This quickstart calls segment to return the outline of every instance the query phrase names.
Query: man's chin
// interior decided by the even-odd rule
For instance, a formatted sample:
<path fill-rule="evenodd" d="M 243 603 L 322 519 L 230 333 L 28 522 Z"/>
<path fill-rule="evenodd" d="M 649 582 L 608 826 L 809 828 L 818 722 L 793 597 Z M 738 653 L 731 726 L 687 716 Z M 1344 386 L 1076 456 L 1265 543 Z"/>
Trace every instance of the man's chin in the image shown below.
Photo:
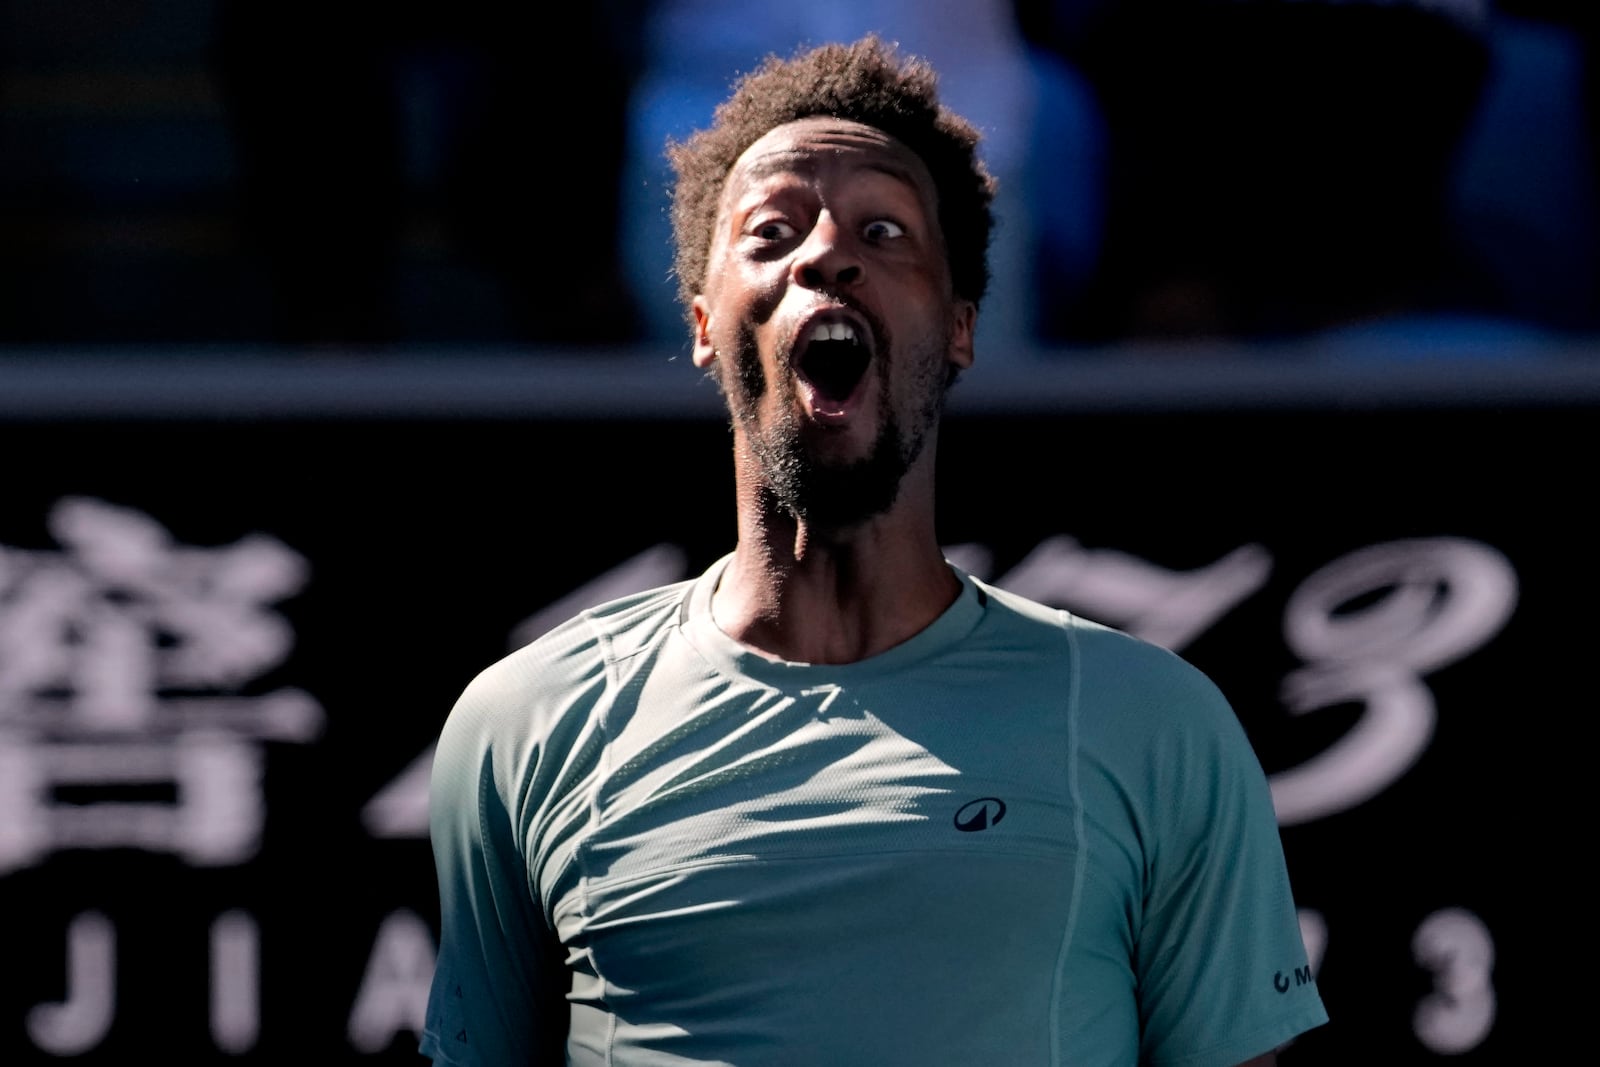
<path fill-rule="evenodd" d="M 803 467 L 828 480 L 849 481 L 858 469 L 875 465 L 878 442 L 873 439 L 862 440 L 848 429 L 834 430 L 811 427 L 801 433 L 799 445 Z"/>
<path fill-rule="evenodd" d="M 866 425 L 831 428 L 800 422 L 790 423 L 784 431 L 755 441 L 766 483 L 776 503 L 795 518 L 819 529 L 842 530 L 855 527 L 887 512 L 893 505 L 909 466 L 897 428 L 892 423 L 876 427 L 865 439 Z"/>
<path fill-rule="evenodd" d="M 859 526 L 889 511 L 896 500 L 904 471 L 896 464 L 886 463 L 880 454 L 845 463 L 806 463 L 796 472 L 793 481 L 779 490 L 779 498 L 795 517 L 818 529 L 843 530 Z"/>

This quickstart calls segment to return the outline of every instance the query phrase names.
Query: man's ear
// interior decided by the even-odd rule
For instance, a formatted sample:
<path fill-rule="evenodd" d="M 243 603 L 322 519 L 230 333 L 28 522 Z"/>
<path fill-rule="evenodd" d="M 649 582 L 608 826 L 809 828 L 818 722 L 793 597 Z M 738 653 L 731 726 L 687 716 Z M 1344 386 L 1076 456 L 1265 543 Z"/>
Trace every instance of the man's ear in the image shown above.
<path fill-rule="evenodd" d="M 692 310 L 694 321 L 694 334 L 692 354 L 692 361 L 697 368 L 707 369 L 716 357 L 715 348 L 709 336 L 709 331 L 711 324 L 708 302 L 704 294 L 694 296 L 692 303 Z"/>
<path fill-rule="evenodd" d="M 952 310 L 953 319 L 950 343 L 947 359 L 955 367 L 962 370 L 970 368 L 975 359 L 975 347 L 974 342 L 977 314 L 977 309 L 973 301 L 957 298 L 954 302 Z"/>

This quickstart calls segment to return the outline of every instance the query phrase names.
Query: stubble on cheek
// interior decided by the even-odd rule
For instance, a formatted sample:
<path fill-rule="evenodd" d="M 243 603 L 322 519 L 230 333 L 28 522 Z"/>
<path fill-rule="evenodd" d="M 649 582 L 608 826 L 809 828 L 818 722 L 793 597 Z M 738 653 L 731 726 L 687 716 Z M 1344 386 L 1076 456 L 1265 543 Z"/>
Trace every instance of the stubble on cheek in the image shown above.
<path fill-rule="evenodd" d="M 755 406 L 765 394 L 767 387 L 765 372 L 753 332 L 746 327 L 741 327 L 737 340 L 732 371 L 733 384 L 746 411 L 753 412 Z"/>
<path fill-rule="evenodd" d="M 714 360 L 705 372 L 723 398 L 730 419 L 738 423 L 753 424 L 759 402 L 768 389 L 758 353 L 751 339 L 742 332 L 733 346 L 719 345 L 715 347 Z"/>

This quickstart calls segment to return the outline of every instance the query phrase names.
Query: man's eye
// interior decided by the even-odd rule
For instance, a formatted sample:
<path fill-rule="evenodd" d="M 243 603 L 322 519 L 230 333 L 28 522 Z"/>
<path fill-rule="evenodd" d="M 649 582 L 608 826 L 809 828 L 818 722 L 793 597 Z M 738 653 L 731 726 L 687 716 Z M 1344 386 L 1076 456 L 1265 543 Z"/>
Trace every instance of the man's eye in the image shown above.
<path fill-rule="evenodd" d="M 768 241 L 778 241 L 785 240 L 793 236 L 796 232 L 793 226 L 786 222 L 779 220 L 769 220 L 757 224 L 751 231 L 753 235 L 760 239 Z"/>
<path fill-rule="evenodd" d="M 863 234 L 867 240 L 876 242 L 903 236 L 905 232 L 904 228 L 894 221 L 887 219 L 879 219 L 871 221 L 863 228 Z"/>

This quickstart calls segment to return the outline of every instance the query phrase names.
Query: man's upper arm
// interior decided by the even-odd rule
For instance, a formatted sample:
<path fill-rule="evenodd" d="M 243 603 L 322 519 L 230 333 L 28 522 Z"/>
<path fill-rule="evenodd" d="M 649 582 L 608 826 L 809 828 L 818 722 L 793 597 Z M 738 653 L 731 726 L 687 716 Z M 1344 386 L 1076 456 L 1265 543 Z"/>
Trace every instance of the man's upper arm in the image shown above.
<path fill-rule="evenodd" d="M 1113 754 L 1133 812 L 1144 872 L 1135 939 L 1142 1058 L 1151 1063 L 1173 1062 L 1220 1067 L 1257 1062 L 1302 1032 L 1327 1021 L 1302 942 L 1267 780 L 1232 708 L 1209 679 L 1171 653 L 1126 648 L 1107 661 L 1124 683 L 1108 682 L 1105 691 L 1115 697 L 1116 727 L 1109 727 L 1104 749 Z"/>
<path fill-rule="evenodd" d="M 497 735 L 495 709 L 506 699 L 490 671 L 470 685 L 447 719 L 435 754 L 430 789 L 430 832 L 440 896 L 440 947 L 426 1013 L 421 1052 L 453 1067 L 482 1067 L 563 1062 L 567 1028 L 566 975 L 560 947 L 531 891 L 520 814 L 513 806 L 511 782 L 520 781 L 530 747 L 522 737 Z"/>

